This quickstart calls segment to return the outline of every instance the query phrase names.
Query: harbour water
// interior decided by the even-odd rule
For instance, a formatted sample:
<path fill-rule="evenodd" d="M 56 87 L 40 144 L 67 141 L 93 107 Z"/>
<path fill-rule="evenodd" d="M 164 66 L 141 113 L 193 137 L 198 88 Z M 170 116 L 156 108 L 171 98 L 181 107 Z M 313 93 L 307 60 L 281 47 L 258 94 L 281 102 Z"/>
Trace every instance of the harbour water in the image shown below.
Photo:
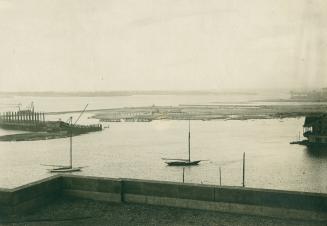
<path fill-rule="evenodd" d="M 245 183 L 247 187 L 251 187 L 305 191 L 327 193 L 327 181 L 322 179 L 327 176 L 327 152 L 322 150 L 318 151 L 309 151 L 305 146 L 293 145 L 288 143 L 298 139 L 298 134 L 302 129 L 304 118 L 286 119 L 234 120 L 191 121 L 191 158 L 205 160 L 198 166 L 189 167 L 185 169 L 185 182 L 209 184 L 219 184 L 219 166 L 222 171 L 222 185 L 241 186 L 242 180 L 242 154 L 246 152 L 246 168 Z M 144 122 L 105 123 L 103 127 L 108 127 L 102 131 L 78 136 L 73 138 L 73 165 L 78 166 L 87 166 L 78 174 L 121 178 L 134 178 L 173 181 L 182 181 L 182 167 L 168 167 L 161 158 L 187 158 L 187 143 L 188 121 L 162 121 Z M 69 163 L 69 139 L 57 139 L 52 140 L 21 142 L 0 142 L 0 188 L 13 188 L 51 175 L 43 164 L 53 164 L 64 165 Z M 0 103 L 5 103 L 10 99 L 17 102 L 29 101 L 33 99 L 37 107 L 44 111 L 77 110 L 84 107 L 84 103 L 89 102 L 95 108 L 108 108 L 137 105 L 142 106 L 152 103 L 169 105 L 170 97 L 160 96 L 159 102 L 154 96 L 148 96 L 144 98 L 138 97 L 96 97 L 90 98 L 66 97 L 30 98 L 15 99 L 20 97 L 2 99 Z M 89 113 L 82 116 L 82 122 L 94 121 Z M 68 114 L 48 116 L 55 118 L 59 117 L 63 119 L 68 118 Z M 193 98 L 192 104 L 197 102 L 205 103 L 199 96 L 196 102 Z M 7 134 L 13 132 L 0 130 L 0 134 Z M 207 103 L 212 102 L 212 97 L 207 97 Z M 179 98 L 175 103 L 184 104 Z M 121 100 L 129 98 L 129 103 Z"/>

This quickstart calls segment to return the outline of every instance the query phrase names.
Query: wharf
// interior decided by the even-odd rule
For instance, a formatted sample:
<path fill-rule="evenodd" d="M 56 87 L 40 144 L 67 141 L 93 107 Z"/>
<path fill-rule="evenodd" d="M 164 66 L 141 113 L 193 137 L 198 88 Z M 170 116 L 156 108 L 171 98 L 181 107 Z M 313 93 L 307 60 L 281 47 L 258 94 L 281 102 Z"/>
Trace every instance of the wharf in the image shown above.
<path fill-rule="evenodd" d="M 51 139 L 67 137 L 71 135 L 77 135 L 91 132 L 100 131 L 102 130 L 102 124 L 86 125 L 72 125 L 66 122 L 60 121 L 45 121 L 45 114 L 40 112 L 34 112 L 34 110 L 23 110 L 25 111 L 8 112 L 0 114 L 0 128 L 8 130 L 30 131 L 30 133 L 18 134 L 6 135 L 0 137 L 0 141 L 17 141 L 38 140 Z"/>

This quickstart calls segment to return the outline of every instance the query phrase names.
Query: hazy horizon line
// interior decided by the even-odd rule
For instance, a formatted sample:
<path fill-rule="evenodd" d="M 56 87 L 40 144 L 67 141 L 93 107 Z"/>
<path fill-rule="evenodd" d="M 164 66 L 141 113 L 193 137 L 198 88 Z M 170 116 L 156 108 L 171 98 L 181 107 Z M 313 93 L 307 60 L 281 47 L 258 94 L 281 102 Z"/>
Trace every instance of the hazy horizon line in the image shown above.
<path fill-rule="evenodd" d="M 116 96 L 139 95 L 168 95 L 172 94 L 177 95 L 183 95 L 187 94 L 190 95 L 194 94 L 201 95 L 212 94 L 216 95 L 227 94 L 233 94 L 256 95 L 259 93 L 267 93 L 301 91 L 320 90 L 322 88 L 312 89 L 285 89 L 281 88 L 277 89 L 264 89 L 221 89 L 220 90 L 214 89 L 204 89 L 182 90 L 137 90 L 111 90 L 89 91 L 84 90 L 76 91 L 56 91 L 52 90 L 44 91 L 0 91 L 0 96 L 20 95 L 21 96 Z"/>
<path fill-rule="evenodd" d="M 219 89 L 136 89 L 130 90 L 126 89 L 108 90 L 64 90 L 66 91 L 60 90 L 15 90 L 17 91 L 9 90 L 4 90 L 0 91 L 0 93 L 107 93 L 128 92 L 244 92 L 265 91 L 278 91 L 285 90 L 283 91 L 300 90 L 319 90 L 326 87 L 312 87 L 308 88 L 241 88 L 235 89 L 231 88 Z"/>

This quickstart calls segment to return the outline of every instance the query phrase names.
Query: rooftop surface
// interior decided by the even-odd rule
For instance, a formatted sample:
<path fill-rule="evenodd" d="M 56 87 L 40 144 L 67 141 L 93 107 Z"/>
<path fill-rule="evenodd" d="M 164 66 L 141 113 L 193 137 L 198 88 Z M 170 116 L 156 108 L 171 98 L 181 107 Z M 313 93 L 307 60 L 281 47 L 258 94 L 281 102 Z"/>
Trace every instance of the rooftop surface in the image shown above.
<path fill-rule="evenodd" d="M 65 199 L 61 198 L 52 203 L 37 210 L 32 213 L 18 215 L 4 216 L 0 216 L 0 225 L 58 225 L 62 226 L 79 225 L 153 225 L 159 226 L 164 225 L 217 225 L 221 226 L 228 225 L 246 225 L 256 226 L 260 225 L 271 226 L 282 226 L 311 226 L 326 225 L 327 222 L 320 222 L 298 221 L 277 219 L 273 218 L 224 213 L 209 211 L 175 208 L 171 207 L 153 206 L 134 204 L 118 204 L 76 199 Z"/>

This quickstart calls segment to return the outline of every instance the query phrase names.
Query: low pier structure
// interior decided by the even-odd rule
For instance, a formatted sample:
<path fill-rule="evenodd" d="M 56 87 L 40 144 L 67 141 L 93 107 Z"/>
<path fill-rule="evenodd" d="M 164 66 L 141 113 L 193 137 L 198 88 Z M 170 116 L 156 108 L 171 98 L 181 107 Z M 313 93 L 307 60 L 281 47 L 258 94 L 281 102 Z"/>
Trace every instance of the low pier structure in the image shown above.
<path fill-rule="evenodd" d="M 60 138 L 69 136 L 74 135 L 78 135 L 102 130 L 102 124 L 85 125 L 81 125 L 71 124 L 66 122 L 60 121 L 45 121 L 45 113 L 38 112 L 34 112 L 34 110 L 23 110 L 15 112 L 7 112 L 0 114 L 0 127 L 8 130 L 12 130 L 31 131 L 30 133 L 18 134 L 5 135 L 0 137 L 0 141 L 15 141 L 34 140 L 49 139 Z"/>

